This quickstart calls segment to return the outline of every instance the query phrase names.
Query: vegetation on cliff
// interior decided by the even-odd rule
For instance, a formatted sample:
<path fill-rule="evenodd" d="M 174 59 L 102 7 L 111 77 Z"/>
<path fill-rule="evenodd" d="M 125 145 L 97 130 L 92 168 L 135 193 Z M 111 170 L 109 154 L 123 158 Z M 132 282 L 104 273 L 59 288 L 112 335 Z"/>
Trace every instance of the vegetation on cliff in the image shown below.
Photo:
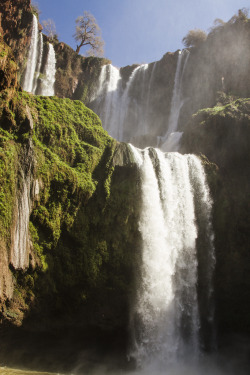
<path fill-rule="evenodd" d="M 237 15 L 233 16 L 227 23 L 217 19 L 211 30 L 206 39 L 196 47 L 190 49 L 190 54 L 188 63 L 183 78 L 183 97 L 187 98 L 183 105 L 180 116 L 179 127 L 181 130 L 193 114 L 202 108 L 212 107 L 216 105 L 218 91 L 222 91 L 229 96 L 250 98 L 250 50 L 249 46 L 250 32 L 250 20 L 243 11 L 239 11 Z"/>
<path fill-rule="evenodd" d="M 0 228 L 2 240 L 4 244 L 5 264 L 1 292 L 1 318 L 13 324 L 28 326 L 36 326 L 38 319 L 40 328 L 56 328 L 60 323 L 87 327 L 92 325 L 110 331 L 127 325 L 129 300 L 132 294 L 133 267 L 140 238 L 137 229 L 137 219 L 140 201 L 138 195 L 137 169 L 131 166 L 128 157 L 123 167 L 120 160 L 117 167 L 113 160 L 113 154 L 118 152 L 120 146 L 103 130 L 99 118 L 81 102 L 53 97 L 34 96 L 22 91 L 17 82 L 17 67 L 9 49 L 1 39 L 0 52 L 0 76 L 1 80 L 0 107 L 0 183 L 1 187 L 0 200 Z M 15 217 L 17 192 L 21 183 L 21 172 L 27 170 L 27 162 L 31 171 L 32 179 L 30 195 L 31 199 L 29 231 L 31 243 L 29 257 L 29 267 L 25 269 L 16 269 L 11 265 L 12 235 Z M 7 276 L 13 290 L 7 295 L 5 285 Z M 32 158 L 32 164 L 26 160 Z M 80 314 L 82 319 L 75 319 Z"/>
<path fill-rule="evenodd" d="M 55 89 L 56 95 L 60 97 L 67 97 L 73 99 L 81 100 L 85 104 L 89 103 L 96 87 L 102 65 L 110 63 L 110 61 L 104 58 L 92 57 L 84 57 L 78 54 L 70 47 L 64 43 L 55 43 L 54 48 L 55 46 L 57 66 Z"/>

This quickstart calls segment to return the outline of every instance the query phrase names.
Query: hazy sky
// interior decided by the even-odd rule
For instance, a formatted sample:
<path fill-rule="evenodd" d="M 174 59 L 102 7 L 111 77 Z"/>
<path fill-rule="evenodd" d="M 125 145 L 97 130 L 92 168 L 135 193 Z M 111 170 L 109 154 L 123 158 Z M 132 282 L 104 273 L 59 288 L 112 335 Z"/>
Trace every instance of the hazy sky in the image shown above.
<path fill-rule="evenodd" d="M 41 11 L 40 20 L 54 19 L 59 39 L 75 49 L 76 45 L 73 36 L 75 29 L 75 19 L 86 10 L 93 14 L 102 31 L 102 36 L 105 42 L 105 57 L 109 58 L 115 66 L 119 67 L 135 63 L 149 63 L 160 59 L 168 51 L 172 52 L 183 48 L 182 39 L 190 29 L 199 28 L 207 31 L 213 25 L 213 21 L 217 18 L 227 21 L 242 7 L 250 8 L 249 0 L 34 0 Z"/>

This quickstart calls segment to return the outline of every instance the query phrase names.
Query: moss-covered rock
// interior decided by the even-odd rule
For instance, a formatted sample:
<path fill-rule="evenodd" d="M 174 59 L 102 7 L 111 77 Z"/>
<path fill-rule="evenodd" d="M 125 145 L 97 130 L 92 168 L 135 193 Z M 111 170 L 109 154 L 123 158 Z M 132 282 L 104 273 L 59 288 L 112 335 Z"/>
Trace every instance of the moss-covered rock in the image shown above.
<path fill-rule="evenodd" d="M 229 103 L 224 104 L 220 102 L 214 107 L 200 110 L 195 114 L 187 125 L 182 139 L 183 151 L 193 152 L 198 153 L 202 152 L 212 161 L 224 168 L 228 168 L 232 171 L 245 166 L 249 165 L 250 123 L 250 99 L 246 98 L 242 99 L 232 100 L 229 99 Z"/>
<path fill-rule="evenodd" d="M 59 326 L 82 327 L 86 329 L 91 326 L 109 332 L 126 327 L 129 319 L 129 302 L 132 297 L 134 264 L 138 258 L 140 237 L 138 233 L 137 223 L 140 206 L 138 172 L 127 145 L 115 143 L 102 128 L 99 118 L 79 101 L 74 101 L 52 97 L 41 97 L 5 88 L 0 94 L 1 154 L 1 204 L 0 229 L 4 241 L 5 267 L 12 289 L 7 293 L 5 278 L 2 283 L 1 300 L 3 321 L 36 329 L 53 329 Z M 24 268 L 10 267 L 13 238 L 12 234 L 16 218 L 16 198 L 19 187 L 28 172 L 32 177 L 30 196 L 31 201 L 29 231 L 29 266 Z"/>

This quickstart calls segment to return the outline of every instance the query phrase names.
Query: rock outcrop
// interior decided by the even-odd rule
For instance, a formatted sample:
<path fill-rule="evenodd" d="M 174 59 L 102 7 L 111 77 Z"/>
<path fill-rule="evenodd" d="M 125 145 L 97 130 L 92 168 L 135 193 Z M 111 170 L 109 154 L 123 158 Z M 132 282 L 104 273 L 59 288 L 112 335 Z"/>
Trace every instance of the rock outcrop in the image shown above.
<path fill-rule="evenodd" d="M 16 60 L 20 68 L 24 67 L 27 51 L 30 41 L 32 21 L 32 15 L 31 0 L 18 0 L 14 1 L 8 0 L 2 0 L 0 6 L 0 32 L 4 38 L 5 42 L 11 47 L 14 54 Z"/>
<path fill-rule="evenodd" d="M 182 152 L 187 152 L 205 155 L 218 166 L 217 174 L 208 174 L 214 198 L 214 221 L 216 256 L 215 288 L 216 294 L 216 306 L 219 332 L 250 332 L 249 311 L 250 305 L 247 296 L 250 287 L 249 268 L 250 261 L 249 242 L 249 231 L 250 221 L 249 217 L 250 175 L 250 154 L 249 150 L 250 140 L 250 99 L 245 98 L 235 100 L 222 94 L 217 106 L 198 111 L 187 125 L 182 140 Z"/>

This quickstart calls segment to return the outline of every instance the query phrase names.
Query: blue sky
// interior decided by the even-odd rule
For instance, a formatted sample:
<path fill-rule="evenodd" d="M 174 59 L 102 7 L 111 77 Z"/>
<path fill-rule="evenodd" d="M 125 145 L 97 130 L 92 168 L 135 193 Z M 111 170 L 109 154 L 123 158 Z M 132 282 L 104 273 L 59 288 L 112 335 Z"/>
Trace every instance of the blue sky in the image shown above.
<path fill-rule="evenodd" d="M 105 57 L 109 58 L 115 66 L 119 67 L 135 63 L 148 63 L 158 60 L 167 52 L 172 52 L 183 48 L 182 39 L 190 29 L 200 28 L 206 31 L 213 25 L 213 21 L 217 18 L 227 21 L 242 7 L 250 8 L 249 0 L 34 0 L 41 12 L 39 21 L 53 19 L 60 40 L 68 44 L 75 49 L 76 45 L 73 36 L 75 29 L 75 19 L 86 10 L 93 14 L 102 31 L 102 37 L 105 43 Z"/>

